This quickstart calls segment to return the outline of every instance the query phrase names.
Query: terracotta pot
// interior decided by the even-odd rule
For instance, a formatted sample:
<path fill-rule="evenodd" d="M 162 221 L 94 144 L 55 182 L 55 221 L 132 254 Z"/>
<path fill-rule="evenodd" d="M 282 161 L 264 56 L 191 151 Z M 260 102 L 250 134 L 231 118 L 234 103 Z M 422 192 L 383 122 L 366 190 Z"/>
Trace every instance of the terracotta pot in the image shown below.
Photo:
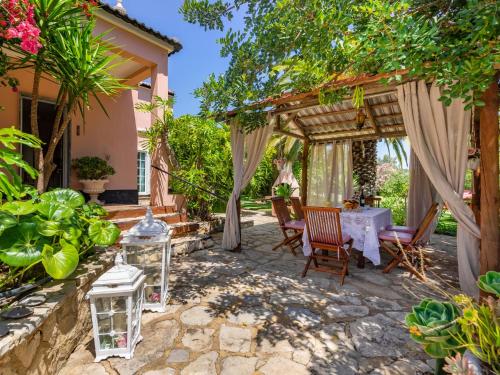
<path fill-rule="evenodd" d="M 105 184 L 109 182 L 106 178 L 102 180 L 80 180 L 80 182 L 83 186 L 83 191 L 88 194 L 90 195 L 90 202 L 100 204 L 104 203 L 98 200 L 98 195 L 102 193 L 106 190 L 104 187 Z"/>

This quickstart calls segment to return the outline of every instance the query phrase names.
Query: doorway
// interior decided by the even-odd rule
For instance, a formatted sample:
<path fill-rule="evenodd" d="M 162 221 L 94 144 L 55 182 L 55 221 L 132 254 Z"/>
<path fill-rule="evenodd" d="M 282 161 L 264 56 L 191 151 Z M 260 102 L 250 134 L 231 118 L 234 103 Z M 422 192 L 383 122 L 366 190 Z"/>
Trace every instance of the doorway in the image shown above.
<path fill-rule="evenodd" d="M 56 167 L 48 183 L 48 189 L 52 188 L 65 187 L 69 187 L 70 165 L 70 152 L 68 131 L 69 126 L 63 137 L 56 148 L 54 156 L 54 161 Z M 38 123 L 40 138 L 43 143 L 43 152 L 46 153 L 52 133 L 53 124 L 56 113 L 56 103 L 40 99 L 38 107 Z M 21 131 L 31 134 L 31 98 L 21 97 Z M 22 147 L 22 152 L 24 160 L 34 167 L 34 149 L 27 147 Z M 25 184 L 35 185 L 35 181 L 27 174 L 23 172 L 22 177 Z"/>

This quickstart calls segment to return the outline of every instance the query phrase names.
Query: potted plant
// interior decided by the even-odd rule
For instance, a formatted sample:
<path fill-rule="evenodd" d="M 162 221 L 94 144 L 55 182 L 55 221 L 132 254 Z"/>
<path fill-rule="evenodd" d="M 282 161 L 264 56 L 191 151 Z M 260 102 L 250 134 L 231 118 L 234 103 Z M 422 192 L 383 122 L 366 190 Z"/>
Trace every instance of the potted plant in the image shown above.
<path fill-rule="evenodd" d="M 90 202 L 101 203 L 98 199 L 98 195 L 105 191 L 105 185 L 108 181 L 107 177 L 115 174 L 115 170 L 109 165 L 107 161 L 101 158 L 86 156 L 78 159 L 74 159 L 72 164 L 76 171 L 80 182 L 83 186 L 83 191 L 90 195 Z"/>
<path fill-rule="evenodd" d="M 275 188 L 275 194 L 276 196 L 284 198 L 286 203 L 290 205 L 290 198 L 295 190 L 290 184 L 286 183 L 278 184 Z"/>

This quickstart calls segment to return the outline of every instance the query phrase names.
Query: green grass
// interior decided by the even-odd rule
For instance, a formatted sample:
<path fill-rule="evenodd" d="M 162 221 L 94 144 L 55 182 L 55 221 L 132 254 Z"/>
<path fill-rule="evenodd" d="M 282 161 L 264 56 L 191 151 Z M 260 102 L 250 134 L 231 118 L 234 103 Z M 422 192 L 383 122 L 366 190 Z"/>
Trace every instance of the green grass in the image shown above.
<path fill-rule="evenodd" d="M 271 210 L 271 202 L 258 199 L 253 199 L 246 197 L 242 197 L 241 200 L 241 207 L 242 209 L 253 210 Z"/>
<path fill-rule="evenodd" d="M 450 212 L 447 210 L 441 212 L 439 219 L 435 232 L 435 233 L 456 236 L 457 230 L 457 223 Z"/>

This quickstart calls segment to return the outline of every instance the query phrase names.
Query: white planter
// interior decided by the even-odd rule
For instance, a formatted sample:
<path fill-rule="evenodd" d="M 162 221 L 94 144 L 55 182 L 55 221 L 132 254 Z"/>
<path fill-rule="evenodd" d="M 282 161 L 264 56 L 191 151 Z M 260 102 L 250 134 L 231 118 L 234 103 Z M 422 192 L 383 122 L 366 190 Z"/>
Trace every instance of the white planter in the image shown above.
<path fill-rule="evenodd" d="M 98 200 L 98 195 L 102 193 L 106 190 L 104 187 L 105 184 L 109 182 L 106 178 L 102 180 L 80 180 L 80 182 L 83 186 L 83 191 L 88 194 L 90 195 L 90 202 L 96 203 L 98 204 L 102 204 L 102 202 Z"/>

